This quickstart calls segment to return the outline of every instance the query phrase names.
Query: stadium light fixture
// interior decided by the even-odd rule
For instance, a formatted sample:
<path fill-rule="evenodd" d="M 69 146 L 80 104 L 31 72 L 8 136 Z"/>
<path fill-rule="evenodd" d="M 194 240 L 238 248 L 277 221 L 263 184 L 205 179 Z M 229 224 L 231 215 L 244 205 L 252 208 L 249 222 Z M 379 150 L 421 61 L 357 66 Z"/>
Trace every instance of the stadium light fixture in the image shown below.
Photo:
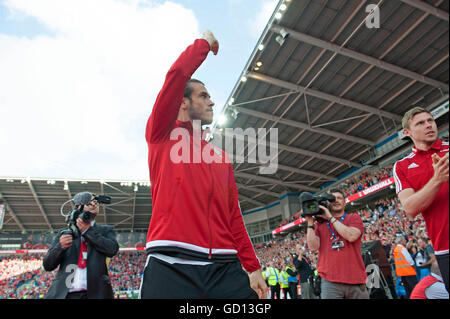
<path fill-rule="evenodd" d="M 262 51 L 264 49 L 264 45 L 262 44 L 261 43 L 258 47 L 258 50 Z"/>
<path fill-rule="evenodd" d="M 261 67 L 263 63 L 261 61 L 257 61 L 259 62 L 256 62 L 256 65 L 259 67 Z"/>
<path fill-rule="evenodd" d="M 285 40 L 289 35 L 289 34 L 283 27 L 281 30 L 280 28 L 279 34 L 275 39 L 279 44 L 281 47 L 284 44 Z"/>
<path fill-rule="evenodd" d="M 247 81 L 247 77 L 243 76 L 241 79 L 241 82 L 245 82 L 244 83 Z"/>
<path fill-rule="evenodd" d="M 218 119 L 218 124 L 222 126 L 223 125 L 226 123 L 227 119 L 226 115 L 222 114 L 221 114 Z"/>
<path fill-rule="evenodd" d="M 281 10 L 279 11 L 285 11 L 287 9 L 287 5 L 283 3 L 283 5 L 282 3 L 279 9 Z"/>
<path fill-rule="evenodd" d="M 281 12 L 277 12 L 275 15 L 275 17 L 277 20 L 281 20 L 282 16 L 283 16 Z"/>
<path fill-rule="evenodd" d="M 239 111 L 237 111 L 237 110 L 233 108 L 234 109 L 232 109 L 230 114 L 233 119 L 236 120 L 239 113 Z"/>

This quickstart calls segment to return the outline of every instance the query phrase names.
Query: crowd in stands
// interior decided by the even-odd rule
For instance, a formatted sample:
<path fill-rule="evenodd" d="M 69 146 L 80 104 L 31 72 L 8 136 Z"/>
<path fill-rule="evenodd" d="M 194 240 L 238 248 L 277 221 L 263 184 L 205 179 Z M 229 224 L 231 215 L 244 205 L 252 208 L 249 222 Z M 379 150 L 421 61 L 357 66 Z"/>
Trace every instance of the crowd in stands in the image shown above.
<path fill-rule="evenodd" d="M 42 265 L 43 254 L 31 254 L 29 255 L 8 255 L 0 256 L 0 299 L 5 299 L 9 298 L 16 299 L 42 299 L 49 288 L 58 270 L 50 272 L 45 271 Z M 109 272 L 113 289 L 114 292 L 138 290 L 139 288 L 146 257 L 144 252 L 120 252 L 109 261 Z"/>
<path fill-rule="evenodd" d="M 367 188 L 377 184 L 384 180 L 389 179 L 392 175 L 392 165 L 390 165 L 382 168 L 370 169 L 362 173 L 356 177 L 350 178 L 341 183 L 338 188 L 348 197 L 361 191 Z"/>
<path fill-rule="evenodd" d="M 146 259 L 146 255 L 145 251 L 140 251 L 136 252 L 120 252 L 115 256 L 111 260 L 109 267 L 109 272 L 113 289 L 114 292 L 123 291 L 138 290 L 140 285 Z"/>
<path fill-rule="evenodd" d="M 31 254 L 29 255 L 23 255 L 19 256 L 11 255 L 0 256 L 0 299 L 12 298 L 13 299 L 36 299 L 43 298 L 51 283 L 54 278 L 55 274 L 54 272 L 45 272 L 42 266 L 42 254 Z"/>

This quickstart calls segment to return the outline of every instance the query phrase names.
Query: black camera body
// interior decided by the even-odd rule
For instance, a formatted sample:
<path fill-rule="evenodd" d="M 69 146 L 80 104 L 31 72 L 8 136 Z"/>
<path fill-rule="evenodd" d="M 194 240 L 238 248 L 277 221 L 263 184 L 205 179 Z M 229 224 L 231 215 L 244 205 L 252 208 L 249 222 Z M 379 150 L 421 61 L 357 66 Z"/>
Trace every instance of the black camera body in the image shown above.
<path fill-rule="evenodd" d="M 299 197 L 302 210 L 302 215 L 306 215 L 313 216 L 320 215 L 324 213 L 319 206 L 323 206 L 328 208 L 328 204 L 336 200 L 335 196 L 331 194 L 325 193 L 319 195 L 315 195 L 311 193 L 307 192 L 303 192 Z"/>
<path fill-rule="evenodd" d="M 80 218 L 84 221 L 82 222 L 88 223 L 92 220 L 93 214 L 89 212 L 82 210 L 75 209 L 69 213 L 66 217 L 66 222 L 68 226 L 68 229 L 64 230 L 62 234 L 70 234 L 74 237 L 79 237 L 80 233 L 78 228 L 76 225 L 76 221 L 79 217 Z"/>
<path fill-rule="evenodd" d="M 83 210 L 85 205 L 80 205 L 78 209 L 72 210 L 66 217 L 66 222 L 68 226 L 68 229 L 63 230 L 61 234 L 70 234 L 74 237 L 79 237 L 80 235 L 79 229 L 76 225 L 76 221 L 79 217 L 82 221 L 86 223 L 90 223 L 95 215 L 90 212 Z M 107 204 L 111 204 L 111 197 L 104 195 L 95 195 L 92 200 L 97 200 L 98 203 Z"/>

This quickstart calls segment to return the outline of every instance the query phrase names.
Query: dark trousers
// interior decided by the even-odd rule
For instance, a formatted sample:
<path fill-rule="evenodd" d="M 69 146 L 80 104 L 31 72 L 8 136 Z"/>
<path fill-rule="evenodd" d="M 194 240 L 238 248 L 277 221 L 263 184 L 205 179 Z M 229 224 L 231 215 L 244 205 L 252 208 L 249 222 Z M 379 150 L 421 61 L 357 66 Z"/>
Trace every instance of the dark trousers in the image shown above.
<path fill-rule="evenodd" d="M 293 299 L 298 299 L 297 288 L 298 283 L 296 282 L 289 282 L 289 290 L 290 298 Z"/>
<path fill-rule="evenodd" d="M 249 276 L 243 270 L 239 261 L 224 263 L 215 263 L 208 265 L 171 264 L 151 256 L 144 270 L 140 291 L 140 298 L 143 299 L 243 299 L 259 299 L 257 294 L 250 286 Z"/>
<path fill-rule="evenodd" d="M 87 291 L 82 291 L 80 292 L 76 292 L 68 293 L 66 297 L 66 299 L 88 299 L 87 295 Z"/>
<path fill-rule="evenodd" d="M 406 298 L 409 299 L 412 291 L 417 284 L 418 283 L 416 274 L 411 276 L 403 276 L 402 275 L 401 280 L 406 292 Z"/>
<path fill-rule="evenodd" d="M 439 269 L 441 273 L 447 292 L 449 292 L 449 254 L 444 254 L 446 255 L 436 255 L 436 259 L 439 266 Z"/>
<path fill-rule="evenodd" d="M 276 299 L 280 299 L 280 285 L 278 284 L 274 286 L 270 286 L 271 295 L 271 299 Z M 276 298 L 275 297 L 276 294 Z"/>

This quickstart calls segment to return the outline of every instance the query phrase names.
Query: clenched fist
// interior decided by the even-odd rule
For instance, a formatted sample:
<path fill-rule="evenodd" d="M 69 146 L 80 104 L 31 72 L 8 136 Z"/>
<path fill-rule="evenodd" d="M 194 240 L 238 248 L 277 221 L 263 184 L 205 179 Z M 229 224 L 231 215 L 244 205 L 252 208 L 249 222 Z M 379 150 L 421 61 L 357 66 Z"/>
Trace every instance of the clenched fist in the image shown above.
<path fill-rule="evenodd" d="M 208 42 L 210 46 L 210 50 L 212 51 L 214 55 L 217 55 L 219 47 L 219 44 L 217 40 L 214 36 L 212 32 L 208 30 L 207 30 L 203 33 L 202 38 L 203 39 L 204 39 Z"/>

